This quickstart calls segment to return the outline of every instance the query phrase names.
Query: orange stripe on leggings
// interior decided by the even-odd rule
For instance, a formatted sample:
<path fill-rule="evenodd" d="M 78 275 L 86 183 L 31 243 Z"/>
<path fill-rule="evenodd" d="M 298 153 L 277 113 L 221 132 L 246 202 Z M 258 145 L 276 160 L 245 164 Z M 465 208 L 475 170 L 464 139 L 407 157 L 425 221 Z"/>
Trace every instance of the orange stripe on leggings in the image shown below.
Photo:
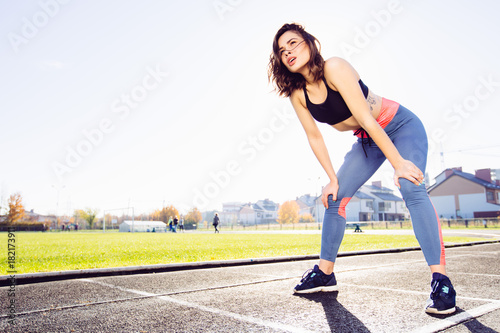
<path fill-rule="evenodd" d="M 346 198 L 343 198 L 341 201 L 338 213 L 344 218 L 346 218 L 346 214 L 345 210 L 346 206 L 350 200 L 352 198 L 350 197 Z"/>
<path fill-rule="evenodd" d="M 433 206 L 436 216 L 438 226 L 440 242 L 441 251 L 440 260 L 440 265 L 444 265 L 446 264 L 445 257 L 445 249 L 442 234 L 441 225 L 439 217 L 436 210 L 434 206 Z M 432 205 L 432 202 L 431 203 Z"/>

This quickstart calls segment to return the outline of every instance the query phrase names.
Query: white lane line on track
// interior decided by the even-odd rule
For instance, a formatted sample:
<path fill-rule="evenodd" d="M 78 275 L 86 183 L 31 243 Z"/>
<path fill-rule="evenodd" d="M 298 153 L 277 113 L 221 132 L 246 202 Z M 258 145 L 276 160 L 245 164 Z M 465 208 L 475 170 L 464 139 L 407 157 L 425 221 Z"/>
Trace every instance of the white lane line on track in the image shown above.
<path fill-rule="evenodd" d="M 429 296 L 430 292 L 425 292 L 410 290 L 406 290 L 390 288 L 377 286 L 370 286 L 353 284 L 343 283 L 339 283 L 339 289 L 343 286 L 366 289 L 386 291 L 409 294 L 420 295 L 424 295 Z M 456 299 L 461 299 L 466 300 L 484 302 L 491 303 L 500 303 L 500 300 L 492 299 L 488 299 L 472 297 L 462 296 L 456 296 Z"/>
<path fill-rule="evenodd" d="M 340 269 L 336 271 L 335 270 L 336 275 L 344 272 L 348 272 L 360 270 L 368 270 L 373 269 L 384 268 L 392 266 L 398 266 L 409 265 L 417 263 L 424 263 L 426 266 L 426 262 L 425 259 L 416 259 L 412 260 L 402 261 L 396 262 L 392 262 L 384 264 L 369 266 L 361 266 L 352 268 Z M 446 255 L 446 260 L 452 259 L 475 256 L 474 254 L 463 254 L 455 255 L 451 254 L 453 255 Z M 376 255 L 381 255 L 379 254 L 373 254 Z"/>
<path fill-rule="evenodd" d="M 471 235 L 476 235 L 485 237 L 500 237 L 500 234 L 492 233 L 485 233 L 471 232 L 467 232 L 457 231 L 455 232 L 446 232 L 450 235 L 460 234 Z M 487 244 L 481 244 L 484 245 L 489 245 Z M 445 233 L 444 231 L 443 233 Z"/>
<path fill-rule="evenodd" d="M 457 325 L 468 320 L 476 318 L 489 313 L 496 310 L 500 309 L 500 302 L 496 301 L 498 302 L 489 303 L 470 310 L 459 313 L 450 317 L 445 318 L 428 325 L 422 327 L 414 331 L 416 333 L 423 333 L 438 332 Z"/>
<path fill-rule="evenodd" d="M 155 294 L 133 289 L 125 288 L 107 283 L 86 279 L 80 279 L 83 281 L 89 282 L 119 290 L 143 296 L 154 297 L 162 300 L 202 311 L 224 316 L 238 320 L 274 329 L 277 329 L 290 332 L 311 332 L 303 328 L 282 324 L 260 319 L 223 310 L 193 303 L 173 298 L 169 296 L 159 296 Z"/>

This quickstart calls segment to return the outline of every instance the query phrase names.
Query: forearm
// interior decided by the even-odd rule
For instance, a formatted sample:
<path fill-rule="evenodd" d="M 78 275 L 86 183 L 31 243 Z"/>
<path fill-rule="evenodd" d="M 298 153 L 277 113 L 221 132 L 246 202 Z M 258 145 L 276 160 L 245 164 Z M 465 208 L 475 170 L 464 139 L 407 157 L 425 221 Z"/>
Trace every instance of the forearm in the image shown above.
<path fill-rule="evenodd" d="M 364 126 L 364 128 L 368 133 L 375 143 L 381 150 L 395 170 L 399 166 L 403 159 L 399 152 L 393 143 L 383 129 L 375 122 L 369 124 Z"/>
<path fill-rule="evenodd" d="M 322 137 L 315 137 L 313 138 L 308 138 L 309 143 L 317 159 L 327 174 L 331 182 L 337 182 L 337 177 L 331 162 L 327 148 Z"/>

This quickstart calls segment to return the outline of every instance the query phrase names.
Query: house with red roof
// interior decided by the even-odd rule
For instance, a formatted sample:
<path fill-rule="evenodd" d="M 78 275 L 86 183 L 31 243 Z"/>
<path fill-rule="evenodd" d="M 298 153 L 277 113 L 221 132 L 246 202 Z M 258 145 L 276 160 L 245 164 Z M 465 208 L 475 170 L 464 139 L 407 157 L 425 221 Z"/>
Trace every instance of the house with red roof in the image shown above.
<path fill-rule="evenodd" d="M 444 170 L 441 174 L 436 177 L 436 183 L 431 186 L 427 189 L 439 217 L 455 219 L 460 218 L 496 218 L 500 216 L 500 170 L 484 169 L 476 170 L 474 174 L 463 172 L 461 167 Z"/>

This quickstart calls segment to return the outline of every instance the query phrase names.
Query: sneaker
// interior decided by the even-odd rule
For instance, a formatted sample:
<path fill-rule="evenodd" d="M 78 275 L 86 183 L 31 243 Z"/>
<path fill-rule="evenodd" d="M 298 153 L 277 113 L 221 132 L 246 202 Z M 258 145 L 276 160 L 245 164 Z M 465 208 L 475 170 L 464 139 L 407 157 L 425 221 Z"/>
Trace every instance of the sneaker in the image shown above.
<path fill-rule="evenodd" d="M 450 314 L 456 311 L 455 304 L 456 291 L 454 289 L 448 277 L 439 273 L 433 273 L 433 278 L 431 283 L 432 291 L 430 297 L 427 301 L 426 305 L 425 312 L 433 314 Z"/>
<path fill-rule="evenodd" d="M 337 284 L 334 273 L 327 275 L 322 272 L 316 264 L 314 268 L 309 270 L 305 272 L 301 280 L 301 283 L 294 288 L 294 293 L 312 293 L 322 291 L 337 291 L 338 289 Z"/>

